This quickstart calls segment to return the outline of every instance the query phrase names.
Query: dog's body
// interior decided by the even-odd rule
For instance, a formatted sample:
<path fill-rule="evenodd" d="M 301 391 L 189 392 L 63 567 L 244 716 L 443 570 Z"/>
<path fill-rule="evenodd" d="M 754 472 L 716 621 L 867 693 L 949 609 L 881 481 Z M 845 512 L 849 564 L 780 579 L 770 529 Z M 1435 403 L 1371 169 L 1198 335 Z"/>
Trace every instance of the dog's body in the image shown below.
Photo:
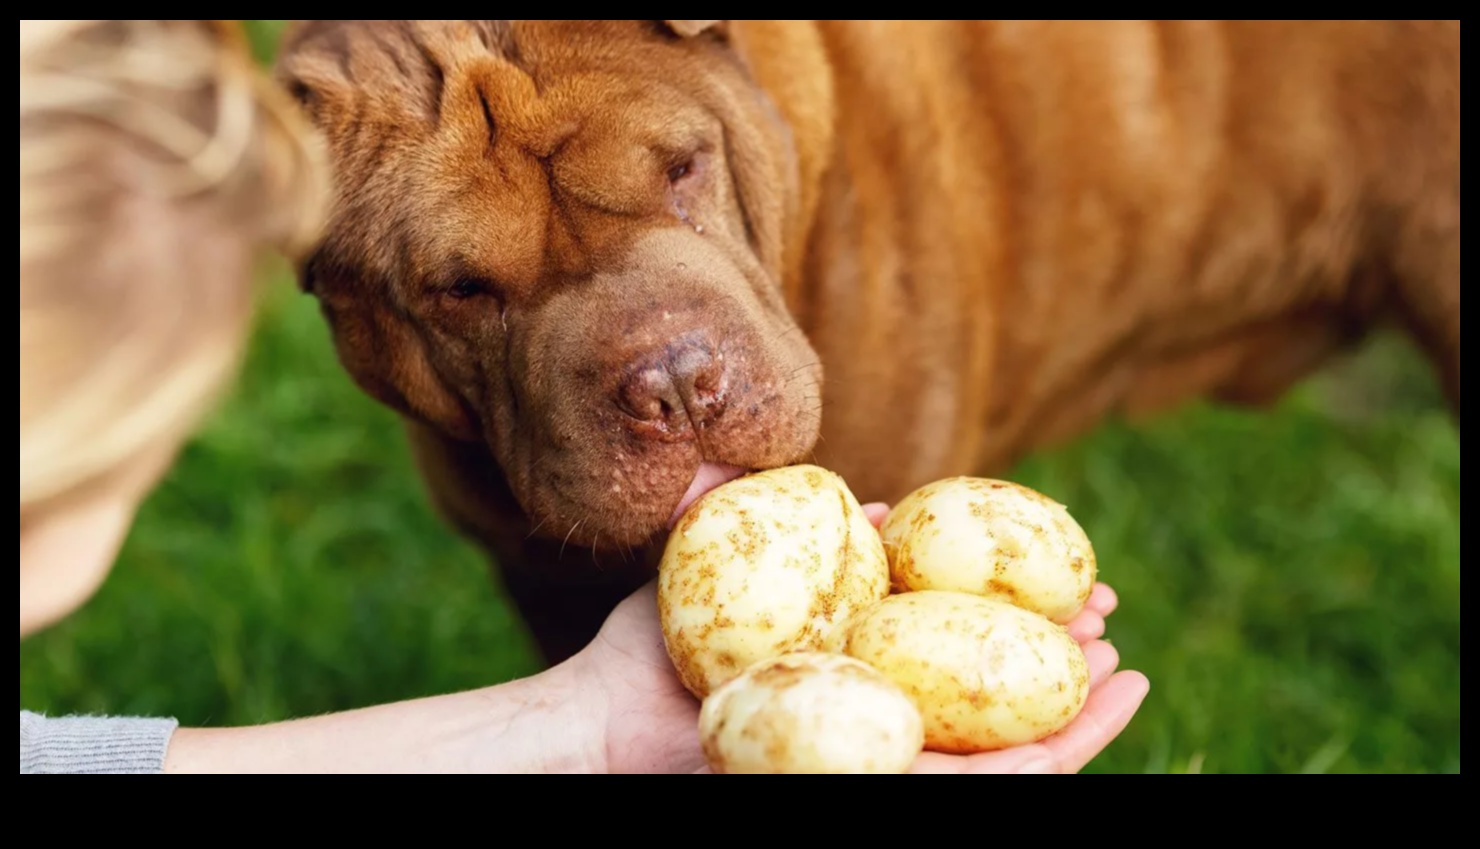
<path fill-rule="evenodd" d="M 1459 396 L 1459 23 L 678 22 L 311 22 L 290 30 L 280 62 L 282 78 L 318 121 L 338 165 L 337 215 L 304 277 L 323 302 L 343 361 L 363 387 L 405 415 L 434 499 L 451 520 L 493 552 L 515 599 L 551 661 L 584 645 L 611 607 L 650 575 L 663 527 L 704 460 L 749 469 L 812 460 L 840 472 L 861 499 L 891 501 L 940 476 L 998 473 L 1029 451 L 1075 436 L 1111 415 L 1151 413 L 1197 396 L 1264 404 L 1384 322 L 1402 324 L 1431 356 L 1457 413 Z"/>

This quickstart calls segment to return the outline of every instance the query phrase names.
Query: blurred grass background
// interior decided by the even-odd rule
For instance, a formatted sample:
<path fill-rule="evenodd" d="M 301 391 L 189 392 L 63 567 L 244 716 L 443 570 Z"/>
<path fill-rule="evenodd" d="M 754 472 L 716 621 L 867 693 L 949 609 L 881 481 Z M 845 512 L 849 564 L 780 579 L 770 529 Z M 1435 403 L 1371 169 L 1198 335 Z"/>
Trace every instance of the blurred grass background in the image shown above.
<path fill-rule="evenodd" d="M 1385 336 L 1264 415 L 1200 405 L 1144 425 L 1109 424 L 1083 440 L 1028 460 L 1009 475 L 1068 504 L 1096 545 L 1103 575 L 1122 595 L 1108 634 L 1128 667 L 1148 673 L 1152 693 L 1129 729 L 1086 772 L 1460 772 L 1460 456 L 1458 435 L 1424 363 L 1405 342 Z M 502 600 L 479 553 L 432 514 L 394 416 L 356 390 L 337 363 L 313 301 L 297 293 L 285 270 L 274 266 L 256 340 L 239 384 L 143 510 L 113 575 L 94 599 L 67 622 L 20 645 L 20 704 L 32 710 L 167 715 L 195 725 L 258 723 L 479 686 L 531 673 L 536 668 L 527 636 Z M 251 21 L 260 57 L 269 58 L 281 21 Z"/>

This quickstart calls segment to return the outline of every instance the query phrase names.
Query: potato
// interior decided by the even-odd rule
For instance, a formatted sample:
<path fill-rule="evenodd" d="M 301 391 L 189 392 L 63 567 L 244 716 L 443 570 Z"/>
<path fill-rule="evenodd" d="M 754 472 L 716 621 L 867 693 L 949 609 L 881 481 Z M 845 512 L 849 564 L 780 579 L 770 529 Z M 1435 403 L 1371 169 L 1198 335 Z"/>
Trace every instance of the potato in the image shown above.
<path fill-rule="evenodd" d="M 893 591 L 945 590 L 967 592 L 1005 601 L 1043 615 L 1055 623 L 1066 624 L 1082 610 L 1096 581 L 1097 560 L 1086 534 L 1063 505 L 1027 487 L 1005 481 L 967 477 L 954 477 L 930 483 L 909 494 L 894 507 L 880 530 L 890 562 Z"/>
<path fill-rule="evenodd" d="M 827 647 L 867 663 L 890 679 L 914 701 L 923 718 L 927 750 L 958 754 L 982 752 L 1038 741 L 1065 727 L 1082 709 L 1090 691 L 1087 658 L 1067 629 L 1038 614 L 995 599 L 951 591 L 927 590 L 893 595 L 862 613 L 832 636 Z"/>
<path fill-rule="evenodd" d="M 923 723 L 918 709 L 893 683 L 865 663 L 841 655 L 816 652 L 796 652 L 755 664 L 711 693 L 701 708 L 699 726 L 703 752 L 713 772 L 723 774 L 895 774 L 906 772 L 923 749 Z"/>
<path fill-rule="evenodd" d="M 815 466 L 801 465 L 764 471 L 731 481 L 706 493 L 686 510 L 669 536 L 659 568 L 658 605 L 665 646 L 683 684 L 700 699 L 753 663 L 795 651 L 817 649 L 838 625 L 859 610 L 888 596 L 888 565 L 880 537 L 839 475 Z"/>

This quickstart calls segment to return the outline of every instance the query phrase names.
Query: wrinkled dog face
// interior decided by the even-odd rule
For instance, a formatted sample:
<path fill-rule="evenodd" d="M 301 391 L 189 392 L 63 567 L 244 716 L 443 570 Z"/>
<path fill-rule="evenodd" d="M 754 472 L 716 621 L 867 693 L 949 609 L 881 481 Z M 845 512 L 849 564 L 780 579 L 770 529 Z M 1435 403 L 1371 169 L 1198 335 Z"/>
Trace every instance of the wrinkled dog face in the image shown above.
<path fill-rule="evenodd" d="M 285 38 L 278 76 L 314 118 L 330 149 L 336 170 L 336 207 L 322 244 L 302 268 L 303 284 L 320 299 L 341 359 L 360 386 L 386 404 L 460 439 L 487 443 L 533 526 L 573 544 L 632 545 L 660 532 L 703 461 L 760 469 L 805 460 L 818 436 L 821 370 L 815 355 L 785 309 L 778 280 L 783 226 L 795 193 L 795 161 L 788 132 L 719 33 L 655 22 L 473 22 L 341 21 L 300 24 Z"/>

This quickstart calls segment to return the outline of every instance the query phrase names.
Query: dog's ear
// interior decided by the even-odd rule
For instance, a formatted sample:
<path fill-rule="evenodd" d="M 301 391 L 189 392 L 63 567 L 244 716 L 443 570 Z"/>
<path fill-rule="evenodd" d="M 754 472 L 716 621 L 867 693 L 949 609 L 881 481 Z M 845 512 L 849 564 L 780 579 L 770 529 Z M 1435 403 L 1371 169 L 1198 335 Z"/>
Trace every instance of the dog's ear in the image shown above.
<path fill-rule="evenodd" d="M 711 31 L 720 36 L 725 35 L 725 27 L 726 21 L 718 20 L 666 20 L 662 22 L 672 31 L 679 36 L 687 38 L 696 36 L 707 31 Z"/>

